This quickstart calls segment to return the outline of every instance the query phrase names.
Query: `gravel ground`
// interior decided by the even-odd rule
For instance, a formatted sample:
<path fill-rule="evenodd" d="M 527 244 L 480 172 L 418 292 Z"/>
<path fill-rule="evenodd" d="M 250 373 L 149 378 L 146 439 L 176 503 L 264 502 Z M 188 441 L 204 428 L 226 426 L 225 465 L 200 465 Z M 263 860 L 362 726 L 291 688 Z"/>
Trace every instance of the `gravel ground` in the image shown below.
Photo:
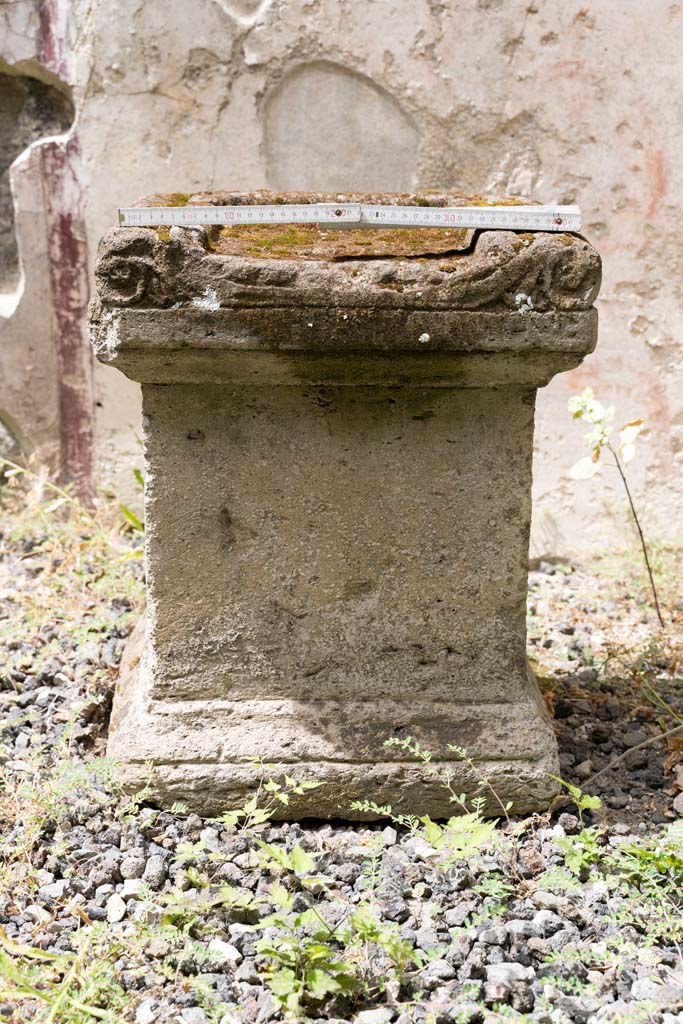
<path fill-rule="evenodd" d="M 0 965 L 7 976 L 0 1002 L 0 1020 L 94 1021 L 233 1023 L 283 1020 L 282 1008 L 266 982 L 271 960 L 256 944 L 283 931 L 262 919 L 278 908 L 273 883 L 281 882 L 292 905 L 287 914 L 303 914 L 300 943 L 327 922 L 329 944 L 343 952 L 337 937 L 363 907 L 406 953 L 401 970 L 381 942 L 345 943 L 358 981 L 355 993 L 312 1000 L 292 1018 L 371 1023 L 524 1020 L 547 1024 L 623 1021 L 683 1022 L 683 923 L 675 881 L 683 879 L 683 852 L 658 861 L 654 839 L 681 811 L 683 748 L 673 729 L 683 708 L 683 690 L 675 641 L 657 636 L 643 595 L 624 578 L 542 563 L 530 575 L 529 646 L 557 730 L 564 778 L 603 799 L 602 807 L 583 813 L 594 843 L 582 840 L 576 805 L 565 799 L 547 815 L 498 825 L 493 838 L 460 857 L 451 856 L 434 840 L 383 821 L 369 825 L 315 822 L 245 827 L 201 818 L 183 809 L 161 810 L 119 792 L 114 768 L 102 759 L 111 692 L 121 651 L 142 604 L 141 562 L 126 555 L 131 543 L 104 515 L 96 523 L 34 508 L 16 515 L 0 549 L 0 627 L 4 651 L 0 680 Z M 634 844 L 650 853 L 634 870 L 615 869 L 616 858 Z M 12 972 L 40 971 L 37 992 L 23 991 Z M 70 976 L 61 961 L 41 961 L 37 951 L 62 955 L 79 966 Z M 316 865 L 290 863 L 293 849 L 310 853 Z M 319 923 L 305 919 L 313 907 Z"/>
<path fill-rule="evenodd" d="M 553 719 L 560 749 L 561 777 L 604 799 L 601 821 L 650 826 L 667 822 L 683 813 L 683 777 L 675 768 L 683 759 L 683 731 L 667 735 L 683 722 L 683 638 L 681 627 L 680 573 L 668 592 L 672 625 L 663 635 L 657 628 L 657 622 L 638 581 L 643 572 L 637 561 L 633 569 L 617 564 L 618 575 L 607 562 L 598 576 L 581 569 L 541 562 L 529 575 L 529 652 Z"/>

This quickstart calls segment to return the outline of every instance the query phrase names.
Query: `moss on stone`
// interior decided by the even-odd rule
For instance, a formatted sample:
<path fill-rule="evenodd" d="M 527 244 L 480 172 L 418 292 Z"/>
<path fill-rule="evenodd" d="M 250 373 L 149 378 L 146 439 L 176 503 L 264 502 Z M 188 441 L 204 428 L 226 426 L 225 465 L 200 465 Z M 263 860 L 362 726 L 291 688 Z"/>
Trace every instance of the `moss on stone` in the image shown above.
<path fill-rule="evenodd" d="M 187 206 L 191 196 L 189 193 L 175 192 L 167 195 L 165 198 L 168 200 L 166 204 L 170 207 L 180 207 Z"/>
<path fill-rule="evenodd" d="M 210 231 L 207 243 L 209 250 L 218 254 L 254 257 L 263 259 L 340 260 L 359 258 L 406 258 L 421 260 L 440 257 L 450 260 L 442 269 L 454 270 L 460 255 L 469 248 L 474 230 L 462 228 L 321 228 L 314 224 L 289 225 L 277 224 L 214 226 Z M 273 205 L 342 202 L 380 203 L 422 207 L 469 206 L 489 207 L 495 205 L 510 206 L 523 205 L 525 200 L 515 197 L 498 198 L 463 194 L 448 190 L 422 189 L 413 193 L 339 193 L 247 191 L 214 190 L 205 192 L 157 194 L 140 199 L 135 205 L 155 207 L 167 206 L 269 204 Z M 163 242 L 171 241 L 167 228 L 159 228 L 156 233 Z"/>
<path fill-rule="evenodd" d="M 356 257 L 393 257 L 416 258 L 465 251 L 468 247 L 472 232 L 468 229 L 448 228 L 390 228 L 386 229 L 364 228 L 326 229 L 313 224 L 293 225 L 289 229 L 279 225 L 241 225 L 220 228 L 208 243 L 211 251 L 223 255 L 239 255 L 278 259 L 326 260 L 349 259 Z"/>

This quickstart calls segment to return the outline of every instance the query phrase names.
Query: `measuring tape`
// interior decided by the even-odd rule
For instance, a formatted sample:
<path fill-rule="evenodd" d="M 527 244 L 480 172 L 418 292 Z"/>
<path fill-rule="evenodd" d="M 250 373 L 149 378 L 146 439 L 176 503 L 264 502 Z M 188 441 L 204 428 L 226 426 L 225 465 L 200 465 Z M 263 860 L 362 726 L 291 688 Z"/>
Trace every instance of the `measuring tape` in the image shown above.
<path fill-rule="evenodd" d="M 313 203 L 305 204 L 215 206 L 135 207 L 118 209 L 118 218 L 120 226 L 168 226 L 195 227 L 205 225 L 231 226 L 273 224 L 301 224 L 314 223 L 326 228 L 389 227 L 396 228 L 411 227 L 526 230 L 531 231 L 559 231 L 578 232 L 581 228 L 581 214 L 578 206 L 453 206 L 449 207 L 409 206 L 356 203 Z"/>

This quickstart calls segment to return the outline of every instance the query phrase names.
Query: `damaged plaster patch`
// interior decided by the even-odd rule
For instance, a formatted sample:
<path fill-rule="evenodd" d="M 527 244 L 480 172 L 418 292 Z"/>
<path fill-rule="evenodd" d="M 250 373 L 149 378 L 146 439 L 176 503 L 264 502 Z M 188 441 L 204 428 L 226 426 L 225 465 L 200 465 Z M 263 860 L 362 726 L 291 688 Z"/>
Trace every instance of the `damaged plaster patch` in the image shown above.
<path fill-rule="evenodd" d="M 534 196 L 541 172 L 541 160 L 538 142 L 542 130 L 534 111 L 525 111 L 512 117 L 506 117 L 499 109 L 467 103 L 459 106 L 443 120 L 436 121 L 426 134 L 421 153 L 420 184 L 429 187 L 450 187 L 475 194 Z"/>
<path fill-rule="evenodd" d="M 0 60 L 0 288 L 7 291 L 15 287 L 19 277 L 19 262 L 17 242 L 14 225 L 14 202 L 11 190 L 9 169 L 13 161 L 34 142 L 42 138 L 67 131 L 74 119 L 74 106 L 66 93 L 36 77 L 15 73 Z"/>
<path fill-rule="evenodd" d="M 207 287 L 201 296 L 194 297 L 191 304 L 195 307 L 207 310 L 214 311 L 220 309 L 220 303 L 215 289 Z"/>
<path fill-rule="evenodd" d="M 111 361 L 115 356 L 119 340 L 119 319 L 117 314 L 110 310 L 105 310 L 102 315 L 103 319 L 107 326 L 104 335 L 106 354 Z"/>
<path fill-rule="evenodd" d="M 415 184 L 419 136 L 416 126 L 394 98 L 371 79 L 343 66 L 322 60 L 299 66 L 285 77 L 268 98 L 265 111 L 265 148 L 268 184 L 277 190 L 346 191 L 411 191 Z"/>
<path fill-rule="evenodd" d="M 231 0 L 214 0 L 223 11 L 234 21 L 243 28 L 247 29 L 251 28 L 257 23 L 273 4 L 273 0 Z"/>
<path fill-rule="evenodd" d="M 657 322 L 641 314 L 638 314 L 629 320 L 628 325 L 631 334 L 642 337 L 647 345 L 652 349 L 672 347 L 675 345 L 673 337 L 660 329 Z"/>

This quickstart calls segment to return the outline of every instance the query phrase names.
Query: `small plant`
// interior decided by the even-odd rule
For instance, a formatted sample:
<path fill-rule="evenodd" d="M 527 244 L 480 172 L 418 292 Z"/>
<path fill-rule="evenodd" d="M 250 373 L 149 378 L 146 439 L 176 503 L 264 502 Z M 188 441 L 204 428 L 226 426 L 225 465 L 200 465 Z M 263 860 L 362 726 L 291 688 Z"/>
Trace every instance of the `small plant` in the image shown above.
<path fill-rule="evenodd" d="M 383 745 L 398 747 L 408 752 L 422 764 L 428 777 L 435 779 L 449 794 L 449 801 L 460 807 L 461 813 L 452 817 L 443 825 L 433 821 L 429 815 L 420 816 L 395 814 L 391 805 L 379 805 L 370 800 L 356 801 L 351 805 L 353 810 L 390 818 L 396 825 L 406 828 L 412 833 L 421 837 L 449 860 L 456 861 L 466 859 L 491 845 L 496 833 L 497 819 L 486 820 L 484 816 L 486 802 L 484 796 L 477 796 L 468 801 L 467 794 L 456 791 L 454 787 L 454 772 L 449 769 L 438 768 L 432 764 L 432 753 L 411 737 L 402 738 L 390 737 Z M 449 745 L 449 749 L 453 751 L 471 767 L 473 762 L 462 748 Z M 477 782 L 478 788 L 487 787 L 488 783 L 482 775 Z M 506 814 L 509 806 L 500 804 Z"/>
<path fill-rule="evenodd" d="M 625 841 L 609 854 L 608 867 L 618 882 L 620 892 L 624 898 L 621 908 L 613 917 L 619 927 L 632 926 L 643 936 L 646 944 L 662 942 L 676 945 L 680 953 L 683 934 L 683 818 L 667 826 L 658 836 L 644 837 L 636 842 Z"/>
<path fill-rule="evenodd" d="M 265 980 L 274 997 L 288 1014 L 300 1019 L 302 1013 L 331 996 L 352 992 L 356 986 L 356 974 L 352 966 L 340 958 L 340 951 L 329 941 L 336 934 L 312 906 L 300 912 L 294 911 L 295 896 L 279 882 L 270 888 L 270 899 L 279 909 L 259 922 L 259 928 L 275 928 L 275 934 L 271 937 L 259 939 L 256 950 L 270 961 L 270 968 Z"/>
<path fill-rule="evenodd" d="M 377 834 L 370 838 L 366 846 L 367 856 L 364 860 L 361 874 L 363 885 L 363 897 L 371 907 L 376 899 L 381 878 L 382 858 L 385 842 L 382 834 Z"/>
<path fill-rule="evenodd" d="M 259 899 L 249 892 L 220 882 L 220 869 L 232 860 L 234 850 L 207 850 L 204 842 L 181 842 L 176 846 L 174 868 L 181 870 L 193 888 L 187 891 L 177 888 L 161 897 L 164 909 L 161 922 L 191 934 L 201 933 L 204 918 L 213 910 L 221 909 L 228 912 L 233 919 L 258 921 L 265 898 Z M 286 775 L 281 783 L 273 776 L 276 767 L 255 759 L 261 770 L 261 777 L 257 791 L 242 807 L 231 810 L 213 820 L 247 838 L 262 851 L 257 857 L 254 850 L 255 863 L 277 876 L 286 875 L 292 888 L 321 887 L 326 880 L 309 876 L 316 859 L 298 844 L 288 851 L 282 846 L 266 843 L 257 836 L 256 831 L 271 819 L 278 804 L 288 805 L 291 794 L 302 794 L 320 784 L 314 782 L 298 781 Z M 264 805 L 260 802 L 264 794 L 270 795 Z"/>
<path fill-rule="evenodd" d="M 580 834 L 556 839 L 555 843 L 564 853 L 565 867 L 578 878 L 583 881 L 587 880 L 591 868 L 601 863 L 604 853 L 604 847 L 601 841 L 602 831 L 596 827 L 589 827 L 581 830 Z"/>
<path fill-rule="evenodd" d="M 325 881 L 321 878 L 310 874 L 315 865 L 315 855 L 305 851 L 298 843 L 288 850 L 281 846 L 264 842 L 256 837 L 254 841 L 261 851 L 260 864 L 274 874 L 288 874 L 294 885 L 311 886 L 320 886 Z"/>
<path fill-rule="evenodd" d="M 565 781 L 557 776 L 551 775 L 553 779 L 561 784 L 567 791 L 571 797 L 577 809 L 580 823 L 583 829 L 584 823 L 583 815 L 586 810 L 597 810 L 602 806 L 602 802 L 600 798 L 594 795 L 586 794 L 578 787 Z"/>
<path fill-rule="evenodd" d="M 120 510 L 124 518 L 135 533 L 144 534 L 145 530 L 144 523 L 140 518 L 130 507 L 123 503 L 119 503 Z M 133 468 L 132 473 L 140 489 L 144 491 L 144 477 L 139 469 Z"/>
<path fill-rule="evenodd" d="M 551 776 L 567 790 L 578 810 L 581 830 L 577 836 L 568 836 L 555 840 L 557 846 L 564 852 L 566 868 L 580 879 L 585 880 L 591 867 L 602 862 L 604 853 L 602 828 L 596 827 L 586 827 L 583 816 L 585 811 L 597 809 L 602 805 L 599 797 L 583 793 L 580 788 L 569 783 L 556 776 Z"/>
<path fill-rule="evenodd" d="M 495 900 L 503 900 L 512 895 L 515 890 L 515 886 L 510 882 L 505 880 L 498 872 L 484 874 L 477 883 L 472 886 L 472 891 Z M 506 909 L 501 905 L 502 910 Z"/>
<path fill-rule="evenodd" d="M 422 966 L 424 955 L 419 951 L 415 950 L 409 942 L 401 937 L 398 925 L 394 922 L 383 921 L 368 905 L 361 905 L 350 918 L 350 928 L 342 934 L 342 940 L 350 946 L 362 944 L 375 944 L 381 949 L 390 962 L 395 976 L 399 982 L 403 983 L 409 969 Z"/>
<path fill-rule="evenodd" d="M 12 780 L 4 769 L 0 767 L 0 824 L 5 826 L 6 836 L 0 830 L 0 894 L 11 884 L 11 876 L 7 877 L 2 861 L 7 857 L 11 862 L 24 861 L 29 872 L 36 852 L 46 835 L 52 833 L 79 797 L 87 795 L 89 800 L 102 806 L 110 805 L 113 797 L 115 810 L 114 817 L 122 821 L 135 812 L 148 795 L 147 789 L 128 795 L 122 786 L 116 764 L 108 758 L 95 758 L 87 762 L 80 762 L 68 757 L 66 738 L 62 737 L 62 755 L 49 770 L 42 765 L 40 749 L 30 752 L 25 759 L 32 770 L 29 779 L 19 782 Z M 18 843 L 8 828 L 11 821 L 22 820 L 21 839 Z"/>
<path fill-rule="evenodd" d="M 550 890 L 567 894 L 575 894 L 579 892 L 581 888 L 580 883 L 575 875 L 562 867 L 552 867 L 547 869 L 538 876 L 535 881 L 537 886 L 543 890 Z"/>
<path fill-rule="evenodd" d="M 126 1007 L 126 994 L 120 984 L 115 962 L 123 947 L 110 934 L 106 926 L 95 924 L 79 936 L 76 953 L 63 955 L 47 953 L 39 949 L 14 943 L 0 930 L 0 1002 L 30 1002 L 39 1006 L 38 1015 L 31 1014 L 31 1019 L 44 1021 L 48 1024 L 67 1021 L 71 1024 L 90 1024 L 97 1019 L 112 1024 L 121 1019 Z"/>
<path fill-rule="evenodd" d="M 272 819 L 278 804 L 289 806 L 292 795 L 302 795 L 311 790 L 319 787 L 323 783 L 311 780 L 298 780 L 285 774 L 281 782 L 275 777 L 276 765 L 264 763 L 260 758 L 252 758 L 253 763 L 262 771 L 256 793 L 240 808 L 228 811 L 215 820 L 225 826 L 236 826 L 242 833 L 249 832 Z M 263 794 L 268 794 L 267 800 L 263 803 Z"/>
<path fill-rule="evenodd" d="M 624 469 L 635 455 L 635 442 L 644 425 L 644 421 L 639 418 L 626 423 L 620 430 L 616 448 L 612 440 L 614 407 L 607 408 L 595 398 L 592 388 L 587 387 L 582 393 L 569 399 L 568 407 L 574 419 L 579 419 L 591 424 L 593 428 L 584 436 L 591 449 L 591 454 L 578 461 L 569 471 L 569 477 L 576 480 L 589 479 L 599 471 L 603 451 L 607 450 L 613 459 L 623 484 L 637 530 L 652 591 L 657 616 L 661 627 L 665 627 L 650 561 L 648 549 Z"/>
<path fill-rule="evenodd" d="M 261 909 L 258 899 L 250 893 L 241 890 L 229 885 L 222 885 L 216 888 L 210 888 L 205 881 L 197 878 L 197 874 L 188 869 L 185 874 L 197 887 L 187 892 L 175 889 L 158 897 L 163 909 L 160 924 L 174 928 L 189 935 L 197 936 L 203 933 L 206 921 L 213 910 L 221 909 L 233 912 L 232 916 L 254 920 L 258 918 Z"/>
<path fill-rule="evenodd" d="M 665 894 L 674 898 L 679 905 L 683 905 L 683 818 L 666 827 L 661 836 L 638 843 L 628 843 L 620 846 L 613 857 L 614 867 L 641 891 L 653 895 Z"/>

